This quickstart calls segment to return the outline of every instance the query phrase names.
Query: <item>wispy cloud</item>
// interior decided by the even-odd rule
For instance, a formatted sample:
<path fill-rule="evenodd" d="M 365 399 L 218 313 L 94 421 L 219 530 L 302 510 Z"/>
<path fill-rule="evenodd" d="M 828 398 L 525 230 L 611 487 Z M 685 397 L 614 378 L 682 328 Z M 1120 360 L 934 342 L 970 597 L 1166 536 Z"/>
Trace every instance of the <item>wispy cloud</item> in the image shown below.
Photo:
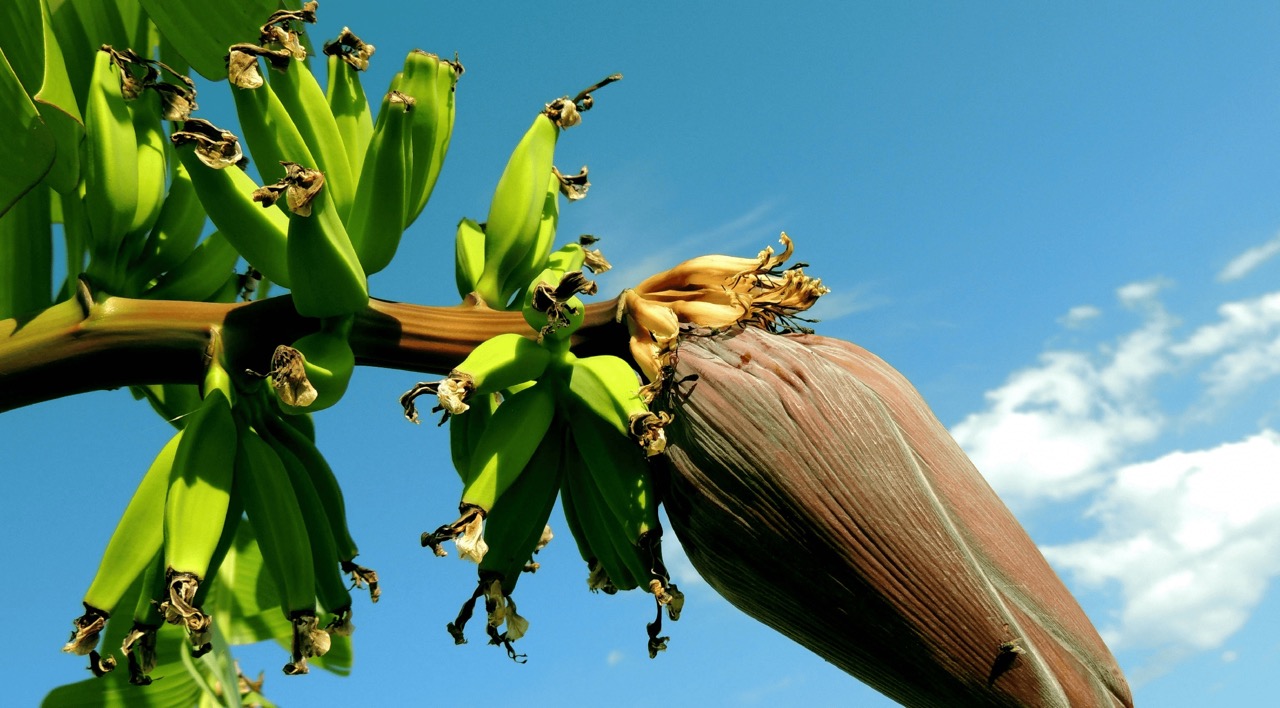
<path fill-rule="evenodd" d="M 1095 306 L 1089 305 L 1081 305 L 1073 307 L 1064 315 L 1058 320 L 1059 324 L 1070 329 L 1076 329 L 1084 327 L 1087 323 L 1095 319 L 1101 315 L 1101 310 Z"/>
<path fill-rule="evenodd" d="M 1231 260 L 1218 274 L 1217 279 L 1221 282 L 1229 282 L 1241 279 L 1265 262 L 1280 254 L 1280 234 L 1268 241 L 1245 251 Z"/>
<path fill-rule="evenodd" d="M 1066 500 L 1104 484 L 1106 467 L 1119 461 L 1128 447 L 1153 439 L 1161 429 L 1163 416 L 1151 404 L 1146 390 L 1153 378 L 1170 367 L 1163 350 L 1168 346 L 1173 320 L 1151 299 L 1161 286 L 1153 280 L 1126 285 L 1117 291 L 1117 298 L 1126 306 L 1145 311 L 1144 325 L 1114 343 L 1095 352 L 1050 351 L 1041 355 L 1040 365 L 1013 373 L 1003 386 L 987 393 L 988 408 L 965 417 L 951 432 L 998 492 L 1016 507 L 1028 507 L 1041 500 Z"/>

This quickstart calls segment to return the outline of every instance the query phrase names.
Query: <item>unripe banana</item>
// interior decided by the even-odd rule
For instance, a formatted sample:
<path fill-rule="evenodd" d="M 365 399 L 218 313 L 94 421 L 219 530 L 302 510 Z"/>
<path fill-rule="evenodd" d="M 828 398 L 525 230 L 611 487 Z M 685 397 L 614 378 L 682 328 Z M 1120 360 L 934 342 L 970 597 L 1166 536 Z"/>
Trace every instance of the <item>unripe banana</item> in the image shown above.
<path fill-rule="evenodd" d="M 152 384 L 144 386 L 130 387 L 135 399 L 145 398 L 155 411 L 167 422 L 181 430 L 186 415 L 194 411 L 202 402 L 197 384 Z"/>
<path fill-rule="evenodd" d="M 412 142 L 411 175 L 407 183 L 405 221 L 406 228 L 416 220 L 428 201 L 440 174 L 450 141 L 455 115 L 455 86 L 464 69 L 456 60 L 449 61 L 430 53 L 414 50 L 406 57 L 400 90 L 416 98 L 420 105 L 412 116 Z"/>
<path fill-rule="evenodd" d="M 548 266 L 548 260 L 554 244 L 559 214 L 560 178 L 553 173 L 549 180 L 535 239 L 533 243 L 504 283 L 500 295 L 502 309 L 514 309 L 523 306 L 523 296 L 535 278 Z"/>
<path fill-rule="evenodd" d="M 657 514 L 658 506 L 651 473 L 644 454 L 625 433 L 618 432 L 610 422 L 593 414 L 592 410 L 570 404 L 567 408 L 566 415 L 570 421 L 572 441 L 584 459 L 591 483 L 595 486 L 601 499 L 612 516 L 612 526 L 616 535 L 630 544 L 637 544 L 643 535 L 660 528 Z"/>
<path fill-rule="evenodd" d="M 548 258 L 548 266 L 530 285 L 523 298 L 522 315 L 531 328 L 538 332 L 540 342 L 558 350 L 567 350 L 568 340 L 584 322 L 585 307 L 577 293 L 592 294 L 596 293 L 596 284 L 585 277 L 581 271 L 564 272 L 555 258 Z"/>
<path fill-rule="evenodd" d="M 322 186 L 315 194 L 309 215 L 304 216 L 296 212 L 290 214 L 287 250 L 288 270 L 292 279 L 292 298 L 296 311 L 304 317 L 329 318 L 353 314 L 366 308 L 369 300 L 366 276 L 327 188 Z"/>
<path fill-rule="evenodd" d="M 97 637 L 105 622 L 140 574 L 144 572 L 151 559 L 160 553 L 163 545 L 165 500 L 176 453 L 184 433 L 180 429 L 164 446 L 146 471 L 107 544 L 95 576 L 84 596 L 85 615 L 77 619 L 71 639 L 62 650 L 85 656 L 97 643 Z"/>
<path fill-rule="evenodd" d="M 560 426 L 554 425 L 544 437 L 519 477 L 496 503 L 485 519 L 484 537 L 489 550 L 478 566 L 482 578 L 489 572 L 500 578 L 503 594 L 511 595 L 533 554 L 539 548 L 561 485 L 561 450 L 564 439 Z"/>
<path fill-rule="evenodd" d="M 291 162 L 315 168 L 318 164 L 293 117 L 269 83 L 262 83 L 255 88 L 242 88 L 233 81 L 230 85 L 244 138 L 264 184 L 276 183 L 286 175 L 282 162 Z"/>
<path fill-rule="evenodd" d="M 201 406 L 189 416 L 185 424 L 183 437 L 175 454 L 164 510 L 164 545 L 169 587 L 169 597 L 165 609 L 167 621 L 185 625 L 194 646 L 204 646 L 212 619 L 195 604 L 195 597 L 202 584 L 212 581 L 208 573 L 225 525 L 235 470 L 234 456 L 237 434 L 230 403 L 223 388 L 207 385 Z"/>
<path fill-rule="evenodd" d="M 471 467 L 462 496 L 462 504 L 478 507 L 488 513 L 494 504 L 520 475 L 549 429 L 555 416 L 555 392 L 552 385 L 546 382 L 540 382 L 507 398 L 498 407 L 480 439 L 472 456 Z"/>
<path fill-rule="evenodd" d="M 290 482 L 288 473 L 278 455 L 257 433 L 245 425 L 241 431 L 236 457 L 236 493 L 242 502 L 257 539 L 265 567 L 272 577 L 279 591 L 283 611 L 293 624 L 294 634 L 290 662 L 283 667 L 286 674 L 308 673 L 307 658 L 320 655 L 327 649 L 327 634 L 321 639 L 315 615 L 315 575 L 311 548 L 304 517 Z"/>
<path fill-rule="evenodd" d="M 373 123 L 370 107 L 361 83 L 360 74 L 368 65 L 368 61 L 373 52 L 373 46 L 360 41 L 345 27 L 338 39 L 325 45 L 324 51 L 328 61 L 328 79 L 326 96 L 348 157 L 353 180 L 360 180 L 364 157 L 373 132 Z"/>
<path fill-rule="evenodd" d="M 561 403 L 568 405 L 581 405 L 595 417 L 605 422 L 621 435 L 630 437 L 644 449 L 647 455 L 660 454 L 665 448 L 665 436 L 661 428 L 669 417 L 651 413 L 640 394 L 640 380 L 627 362 L 615 356 L 607 355 L 579 358 L 570 354 L 571 367 L 569 394 Z"/>
<path fill-rule="evenodd" d="M 553 159 L 559 128 L 546 113 L 539 113 L 511 155 L 495 190 L 485 224 L 485 271 L 476 288 L 484 301 L 496 308 L 505 304 L 502 294 L 503 284 L 534 245 L 545 202 L 547 181 L 552 175 Z"/>
<path fill-rule="evenodd" d="M 146 243 L 147 236 L 158 219 L 164 201 L 167 175 L 166 152 L 168 140 L 162 123 L 160 97 L 156 90 L 144 90 L 133 101 L 128 104 L 136 135 L 137 169 L 137 200 L 136 209 L 124 241 L 121 262 L 131 264 L 140 256 Z"/>
<path fill-rule="evenodd" d="M 230 244 L 220 231 L 215 231 L 191 251 L 186 259 L 162 276 L 141 295 L 144 299 L 206 301 L 225 285 L 229 277 L 235 273 L 234 267 L 240 256 L 239 252 Z"/>
<path fill-rule="evenodd" d="M 140 591 L 133 615 L 133 625 L 122 642 L 121 649 L 128 661 L 129 683 L 136 685 L 149 685 L 152 681 L 149 675 L 157 665 L 157 633 L 164 622 L 164 617 L 158 607 L 166 597 L 167 585 L 163 550 L 159 550 L 147 567 L 142 578 Z"/>
<path fill-rule="evenodd" d="M 96 53 L 87 97 L 85 114 L 86 130 L 84 171 L 85 199 L 93 241 L 91 251 L 111 267 L 134 220 L 139 198 L 138 148 L 134 124 L 121 87 L 123 69 L 111 47 L 104 46 Z"/>
<path fill-rule="evenodd" d="M 633 589 L 639 586 L 641 579 L 636 577 L 627 556 L 631 544 L 621 542 L 616 521 L 591 479 L 591 473 L 571 437 L 566 435 L 563 446 L 562 458 L 564 467 L 562 486 L 562 495 L 567 517 L 571 512 L 577 523 L 569 527 L 579 542 L 580 553 L 587 559 L 589 568 L 588 585 L 592 591 L 603 591 L 609 594 Z"/>
<path fill-rule="evenodd" d="M 348 341 L 352 318 L 344 318 L 340 323 L 327 322 L 319 331 L 304 336 L 294 342 L 291 347 L 278 349 L 273 362 L 272 380 L 282 411 L 293 414 L 320 411 L 337 403 L 345 392 L 355 367 L 355 357 Z"/>
<path fill-rule="evenodd" d="M 265 208 L 252 197 L 259 186 L 241 168 L 233 166 L 211 167 L 203 162 L 198 151 L 200 140 L 212 140 L 206 136 L 209 131 L 227 138 L 226 149 L 238 152 L 238 147 L 230 146 L 235 137 L 205 122 L 192 120 L 185 123 L 183 131 L 176 132 L 172 139 L 179 157 L 186 169 L 201 203 L 214 224 L 249 263 L 271 281 L 289 288 L 292 282 L 288 268 L 286 240 L 289 226 L 289 217 L 278 208 Z"/>
<path fill-rule="evenodd" d="M 372 603 L 377 602 L 381 593 L 377 572 L 353 563 L 360 551 L 349 530 L 343 492 L 334 472 L 311 438 L 300 432 L 294 423 L 307 416 L 289 415 L 264 415 L 264 423 L 275 438 L 285 443 L 293 454 L 299 458 L 320 498 L 343 570 L 351 575 L 352 581 L 357 588 L 368 584 Z"/>
<path fill-rule="evenodd" d="M 465 218 L 458 223 L 455 246 L 455 280 L 459 295 L 465 301 L 475 293 L 485 268 L 485 233 L 483 227 L 473 220 Z"/>
<path fill-rule="evenodd" d="M 451 460 L 461 480 L 465 483 L 471 467 L 471 456 L 498 405 L 497 394 L 472 395 L 468 402 L 468 409 L 462 413 L 452 414 L 448 418 Z"/>
<path fill-rule="evenodd" d="M 165 196 L 155 223 L 147 237 L 136 264 L 130 267 L 130 280 L 134 291 L 141 290 L 141 285 L 176 266 L 185 259 L 200 238 L 207 216 L 193 185 L 186 167 L 179 161 L 173 164 L 171 180 L 168 192 Z"/>
<path fill-rule="evenodd" d="M 378 124 L 366 153 L 350 216 L 347 222 L 347 232 L 366 274 L 371 275 L 384 269 L 391 261 L 399 245 L 405 224 L 406 196 L 405 188 L 410 174 L 409 163 L 412 135 L 409 129 L 416 111 L 413 97 L 393 90 L 384 99 Z"/>
<path fill-rule="evenodd" d="M 471 395 L 481 395 L 499 392 L 521 383 L 540 379 L 551 359 L 551 353 L 530 338 L 514 333 L 503 333 L 490 338 L 479 345 L 450 373 L 450 380 L 458 381 L 461 388 L 468 392 L 463 394 L 464 400 Z M 446 391 L 451 387 L 441 384 L 441 404 L 453 412 Z"/>
<path fill-rule="evenodd" d="M 288 442 L 273 435 L 266 417 L 274 415 L 265 401 L 255 402 L 254 430 L 275 451 L 285 469 L 305 522 L 312 553 L 316 595 L 322 609 L 334 615 L 334 624 L 337 631 L 344 632 L 351 627 L 348 623 L 351 610 L 351 595 L 340 572 L 340 563 L 334 536 L 321 498 L 304 463 L 292 450 Z"/>
<path fill-rule="evenodd" d="M 283 155 L 280 159 L 303 163 L 322 171 L 326 178 L 326 185 L 342 219 L 346 222 L 352 206 L 356 189 L 356 183 L 338 125 L 323 91 L 304 61 L 291 57 L 284 65 L 284 71 L 274 70 L 268 72 L 270 87 L 293 122 L 314 160 L 309 162 Z"/>

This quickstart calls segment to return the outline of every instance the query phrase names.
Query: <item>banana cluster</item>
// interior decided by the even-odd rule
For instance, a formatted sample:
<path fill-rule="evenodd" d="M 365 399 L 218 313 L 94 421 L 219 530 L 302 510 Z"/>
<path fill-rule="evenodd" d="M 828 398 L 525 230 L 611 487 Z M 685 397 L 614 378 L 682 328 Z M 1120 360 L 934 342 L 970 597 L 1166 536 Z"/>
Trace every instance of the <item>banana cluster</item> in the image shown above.
<path fill-rule="evenodd" d="M 592 91 L 622 78 L 615 73 L 571 98 L 565 97 L 548 103 L 534 119 L 510 156 L 496 187 L 485 223 L 463 218 L 458 225 L 456 237 L 456 281 L 459 294 L 465 300 L 473 298 L 492 308 L 510 310 L 523 308 L 521 297 L 534 279 L 546 268 L 554 244 L 559 216 L 559 199 L 562 194 L 571 201 L 583 198 L 589 189 L 588 172 L 585 165 L 577 175 L 564 175 L 552 164 L 560 130 L 580 124 L 582 113 L 593 106 Z"/>
<path fill-rule="evenodd" d="M 351 587 L 368 585 L 374 603 L 380 594 L 376 573 L 353 562 L 359 551 L 348 529 L 342 491 L 334 474 L 315 445 L 304 417 L 285 414 L 261 382 L 253 382 L 248 390 L 237 390 L 225 369 L 214 360 L 197 401 L 178 396 L 166 401 L 163 390 L 152 392 L 158 410 L 191 409 L 176 420 L 180 427 L 146 471 L 107 545 L 97 572 L 83 598 L 85 613 L 77 619 L 64 651 L 90 657 L 90 668 L 99 676 L 115 668 L 115 657 L 98 652 L 99 637 L 109 619 L 131 610 L 132 624 L 120 649 L 128 660 L 131 683 L 145 685 L 157 663 L 156 634 L 164 622 L 184 627 L 194 657 L 213 649 L 213 617 L 204 602 L 243 523 L 249 525 L 276 594 L 274 601 L 292 627 L 291 657 L 284 670 L 288 674 L 308 673 L 307 659 L 325 654 L 334 635 L 351 634 Z M 141 584 L 138 602 L 129 608 L 124 600 Z"/>
<path fill-rule="evenodd" d="M 594 293 L 594 284 L 581 273 L 587 250 L 577 242 L 550 254 L 549 263 L 525 290 L 522 311 L 532 331 L 527 335 L 504 333 L 482 343 L 444 380 L 418 384 L 400 398 L 408 419 L 418 422 L 417 397 L 432 394 L 450 429 L 452 459 L 463 484 L 458 519 L 422 536 L 422 544 L 445 556 L 444 543 L 453 540 L 460 556 L 478 564 L 478 586 L 448 629 L 457 643 L 465 642 L 464 627 L 479 600 L 484 598 L 490 643 L 504 647 L 512 659 L 521 659 L 511 645 L 527 631 L 528 621 L 517 613 L 512 594 L 522 573 L 538 569 L 532 557 L 553 537 L 547 523 L 557 499 L 561 499 L 570 531 L 588 568 L 588 588 L 610 594 L 639 587 L 654 594 L 659 616 L 648 626 L 650 656 L 664 649 L 667 638 L 659 636 L 664 611 L 673 621 L 679 617 L 684 596 L 671 581 L 662 559 L 658 501 L 648 460 L 664 450 L 668 414 L 651 412 L 640 394 L 640 378 L 623 359 L 608 355 L 579 357 L 569 350 L 569 337 L 582 324 L 583 304 L 577 295 Z"/>

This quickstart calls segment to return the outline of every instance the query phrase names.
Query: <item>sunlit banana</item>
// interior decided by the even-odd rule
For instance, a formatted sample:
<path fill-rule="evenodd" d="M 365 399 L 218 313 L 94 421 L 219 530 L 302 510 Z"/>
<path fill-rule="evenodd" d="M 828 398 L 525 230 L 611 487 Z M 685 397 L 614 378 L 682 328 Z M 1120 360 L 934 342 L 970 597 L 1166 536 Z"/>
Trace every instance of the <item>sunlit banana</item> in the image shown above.
<path fill-rule="evenodd" d="M 538 114 L 512 153 L 495 189 L 485 224 L 485 271 L 477 286 L 477 291 L 485 302 L 496 308 L 506 305 L 502 295 L 503 284 L 517 267 L 536 240 L 538 228 L 544 208 L 547 181 L 552 175 L 554 152 L 559 130 L 554 121 L 544 112 Z"/>
<path fill-rule="evenodd" d="M 287 444 L 291 452 L 298 457 L 304 468 L 311 476 L 312 483 L 320 497 L 343 571 L 349 574 L 356 587 L 362 587 L 368 583 L 371 601 L 377 603 L 381 593 L 377 572 L 353 562 L 360 551 L 349 530 L 343 491 L 333 470 L 315 444 L 313 439 L 297 428 L 298 420 L 310 420 L 306 415 L 265 415 L 264 423 L 275 438 Z"/>
<path fill-rule="evenodd" d="M 522 314 L 527 324 L 536 331 L 540 342 L 558 351 L 567 351 L 569 339 L 585 321 L 585 306 L 577 294 L 595 294 L 596 282 L 588 280 L 581 271 L 561 271 L 562 264 L 556 258 L 564 249 L 548 258 L 548 267 L 532 281 L 523 297 Z"/>
<path fill-rule="evenodd" d="M 47 186 L 37 185 L 0 216 L 0 319 L 39 312 L 52 304 L 53 244 L 51 226 L 51 191 Z"/>
<path fill-rule="evenodd" d="M 562 405 L 572 407 L 581 406 L 590 412 L 591 416 L 605 422 L 622 436 L 627 436 L 649 456 L 661 453 L 665 448 L 666 440 L 663 428 L 670 419 L 668 414 L 650 412 L 639 391 L 641 385 L 637 375 L 626 361 L 611 355 L 603 355 L 581 358 L 569 354 L 571 365 L 569 395 L 561 400 Z"/>
<path fill-rule="evenodd" d="M 176 453 L 184 433 L 180 429 L 164 446 L 149 467 L 121 517 L 101 559 L 97 572 L 84 597 L 85 614 L 76 620 L 71 639 L 62 650 L 84 656 L 96 646 L 98 636 L 106 621 L 133 583 L 162 548 L 164 536 L 164 520 L 165 502 Z"/>
<path fill-rule="evenodd" d="M 333 201 L 330 197 L 322 175 L 312 170 L 299 169 L 297 179 L 305 185 L 320 180 L 306 214 L 295 208 L 290 214 L 287 248 L 288 269 L 292 279 L 292 298 L 296 311 L 305 317 L 326 318 L 348 315 L 365 309 L 369 299 L 366 276 Z"/>
<path fill-rule="evenodd" d="M 293 57 L 283 64 L 283 71 L 273 70 L 268 73 L 270 87 L 293 122 L 314 160 L 304 163 L 323 172 L 326 177 L 326 184 L 343 220 L 347 220 L 354 198 L 356 184 L 340 130 L 320 85 L 303 60 Z M 279 159 L 304 162 L 285 154 Z"/>
<path fill-rule="evenodd" d="M 602 591 L 608 594 L 634 589 L 639 586 L 641 579 L 635 576 L 633 562 L 628 556 L 630 544 L 620 537 L 615 520 L 591 479 L 591 473 L 577 447 L 573 445 L 571 436 L 565 435 L 562 456 L 564 469 L 562 481 L 562 494 L 566 516 L 572 515 L 571 531 L 578 542 L 580 552 L 588 563 L 588 587 L 593 591 Z"/>
<path fill-rule="evenodd" d="M 458 223 L 455 244 L 455 280 L 459 296 L 465 300 L 474 294 L 485 269 L 485 235 L 483 227 L 473 220 L 465 218 Z"/>
<path fill-rule="evenodd" d="M 338 38 L 326 44 L 324 49 L 328 62 L 328 78 L 326 97 L 346 151 L 353 179 L 358 184 L 366 151 L 373 133 L 373 122 L 370 107 L 360 79 L 361 72 L 367 69 L 370 57 L 374 51 L 374 45 L 365 43 L 344 27 Z"/>
<path fill-rule="evenodd" d="M 162 122 L 162 111 L 160 95 L 154 90 L 144 90 L 128 104 L 135 131 L 137 143 L 137 195 L 136 210 L 123 243 L 119 262 L 131 264 L 141 255 L 149 233 L 158 219 L 166 194 L 165 186 L 168 173 L 166 158 L 168 140 Z"/>
<path fill-rule="evenodd" d="M 414 399 L 426 392 L 438 396 L 440 407 L 450 415 L 461 413 L 467 410 L 471 396 L 495 393 L 517 384 L 538 379 L 546 369 L 551 359 L 551 352 L 531 339 L 515 333 L 502 333 L 482 342 L 442 381 L 420 383 L 400 397 L 407 418 L 417 423 L 417 415 Z"/>
<path fill-rule="evenodd" d="M 164 509 L 164 546 L 167 571 L 168 597 L 163 607 L 167 622 L 184 625 L 193 646 L 202 647 L 208 643 L 212 619 L 196 603 L 196 596 L 202 584 L 212 581 L 209 571 L 224 528 L 229 507 L 235 470 L 234 452 L 238 435 L 226 391 L 219 387 L 207 387 L 201 406 L 189 415 L 185 424 L 183 438 L 176 451 Z"/>
<path fill-rule="evenodd" d="M 471 456 L 498 405 L 498 394 L 491 393 L 471 396 L 468 401 L 468 409 L 462 413 L 450 415 L 448 422 L 449 427 L 451 459 L 455 469 L 464 483 L 471 466 Z"/>
<path fill-rule="evenodd" d="M 244 139 L 264 185 L 280 181 L 286 174 L 281 162 L 291 162 L 314 168 L 318 164 L 293 117 L 270 84 L 258 80 L 255 87 L 248 87 L 232 78 L 230 86 Z M 254 50 L 268 51 L 249 45 L 232 45 L 232 56 L 243 56 Z M 285 66 L 293 60 L 286 50 L 282 56 L 268 57 L 269 61 Z M 253 58 L 255 68 L 258 61 Z"/>
<path fill-rule="evenodd" d="M 432 533 L 423 534 L 423 544 L 442 556 L 441 542 L 451 538 L 455 540 L 460 556 L 478 562 L 482 560 L 487 549 L 483 539 L 483 520 L 496 502 L 519 477 L 552 424 L 555 411 L 555 383 L 540 382 L 505 399 L 497 408 L 473 452 L 462 495 L 459 520 Z"/>
<path fill-rule="evenodd" d="M 563 436 L 558 426 L 553 426 L 544 437 L 523 470 L 504 495 L 500 497 L 486 517 L 484 536 L 489 550 L 478 566 L 482 577 L 490 573 L 501 579 L 503 592 L 508 595 L 514 590 L 534 552 L 540 548 L 561 484 L 561 452 L 563 445 Z"/>
<path fill-rule="evenodd" d="M 560 178 L 553 173 L 549 178 L 541 213 L 534 241 L 504 282 L 501 291 L 501 308 L 510 309 L 523 306 L 523 296 L 532 281 L 546 267 L 554 243 L 559 216 Z"/>
<path fill-rule="evenodd" d="M 135 399 L 145 398 L 155 411 L 165 420 L 179 429 L 183 426 L 185 416 L 199 407 L 201 400 L 198 384 L 150 384 L 150 385 L 130 387 Z"/>
<path fill-rule="evenodd" d="M 154 225 L 148 235 L 135 264 L 130 267 L 130 282 L 134 291 L 141 291 L 141 285 L 176 266 L 184 260 L 200 238 L 207 216 L 193 185 L 186 167 L 179 161 L 173 165 L 170 185 Z"/>
<path fill-rule="evenodd" d="M 326 653 L 330 638 L 318 625 L 315 609 L 315 581 L 314 566 L 306 524 L 287 471 L 275 451 L 246 424 L 241 431 L 236 457 L 236 493 L 242 502 L 262 553 L 264 565 L 281 593 L 282 609 L 293 625 L 291 660 L 283 667 L 286 674 L 301 674 L 309 671 L 306 659 Z"/>
<path fill-rule="evenodd" d="M 123 239 L 133 223 L 139 199 L 138 147 L 133 120 L 122 89 L 122 77 L 126 71 L 118 54 L 105 45 L 96 53 L 87 96 L 85 115 L 86 129 L 84 169 L 85 201 L 93 240 L 92 251 L 107 269 L 112 269 Z"/>
<path fill-rule="evenodd" d="M 214 295 L 227 281 L 228 277 L 234 273 L 234 267 L 240 256 L 239 252 L 227 240 L 220 231 L 214 231 L 194 248 L 185 260 L 163 275 L 141 295 L 144 299 L 204 301 Z"/>
<path fill-rule="evenodd" d="M 275 208 L 265 208 L 252 197 L 260 186 L 236 164 L 241 155 L 237 139 L 231 133 L 222 130 L 203 120 L 193 119 L 185 122 L 181 131 L 176 131 L 171 138 L 201 203 L 213 223 L 251 265 L 273 282 L 289 288 L 292 281 L 289 275 L 286 242 L 290 222 L 285 213 Z"/>
<path fill-rule="evenodd" d="M 264 400 L 257 403 L 254 418 L 254 431 L 271 446 L 283 464 L 304 519 L 312 553 L 316 598 L 324 611 L 333 615 L 329 628 L 333 633 L 350 634 L 351 594 L 342 576 L 335 538 L 322 500 L 303 461 L 293 451 L 288 440 L 275 437 L 266 418 L 273 415 L 268 402 Z"/>
<path fill-rule="evenodd" d="M 455 85 L 464 71 L 461 64 L 415 49 L 406 57 L 403 82 L 400 90 L 415 97 L 421 106 L 412 116 L 412 144 L 411 175 L 408 184 L 405 218 L 405 226 L 412 224 L 425 207 L 441 172 L 451 138 L 455 114 Z"/>
<path fill-rule="evenodd" d="M 383 100 L 379 122 L 366 153 L 350 216 L 347 222 L 347 233 L 366 273 L 370 275 L 380 271 L 390 263 L 399 245 L 404 228 L 404 215 L 406 208 L 406 184 L 410 173 L 408 161 L 412 144 L 411 122 L 416 111 L 414 98 L 398 91 L 391 91 Z"/>

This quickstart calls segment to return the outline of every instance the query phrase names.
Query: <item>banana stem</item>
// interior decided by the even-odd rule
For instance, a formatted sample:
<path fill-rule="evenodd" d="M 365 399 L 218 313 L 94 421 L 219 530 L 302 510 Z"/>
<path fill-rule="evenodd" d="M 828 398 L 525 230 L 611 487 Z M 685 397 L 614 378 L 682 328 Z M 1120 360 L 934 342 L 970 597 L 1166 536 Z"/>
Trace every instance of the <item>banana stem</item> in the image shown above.
<path fill-rule="evenodd" d="M 273 349 L 318 329 L 321 321 L 298 316 L 288 295 L 247 303 L 222 304 L 106 297 L 97 302 L 83 286 L 77 297 L 57 304 L 30 318 L 0 320 L 0 412 L 69 395 L 133 385 L 202 382 L 214 334 L 219 332 L 233 372 L 268 370 Z M 440 307 L 372 300 L 368 308 L 356 316 L 350 340 L 359 365 L 445 375 L 481 342 L 501 332 L 530 333 L 521 314 L 470 306 Z M 573 340 L 579 354 L 612 353 L 627 355 L 627 331 L 614 321 L 617 299 L 586 306 L 586 321 Z"/>

